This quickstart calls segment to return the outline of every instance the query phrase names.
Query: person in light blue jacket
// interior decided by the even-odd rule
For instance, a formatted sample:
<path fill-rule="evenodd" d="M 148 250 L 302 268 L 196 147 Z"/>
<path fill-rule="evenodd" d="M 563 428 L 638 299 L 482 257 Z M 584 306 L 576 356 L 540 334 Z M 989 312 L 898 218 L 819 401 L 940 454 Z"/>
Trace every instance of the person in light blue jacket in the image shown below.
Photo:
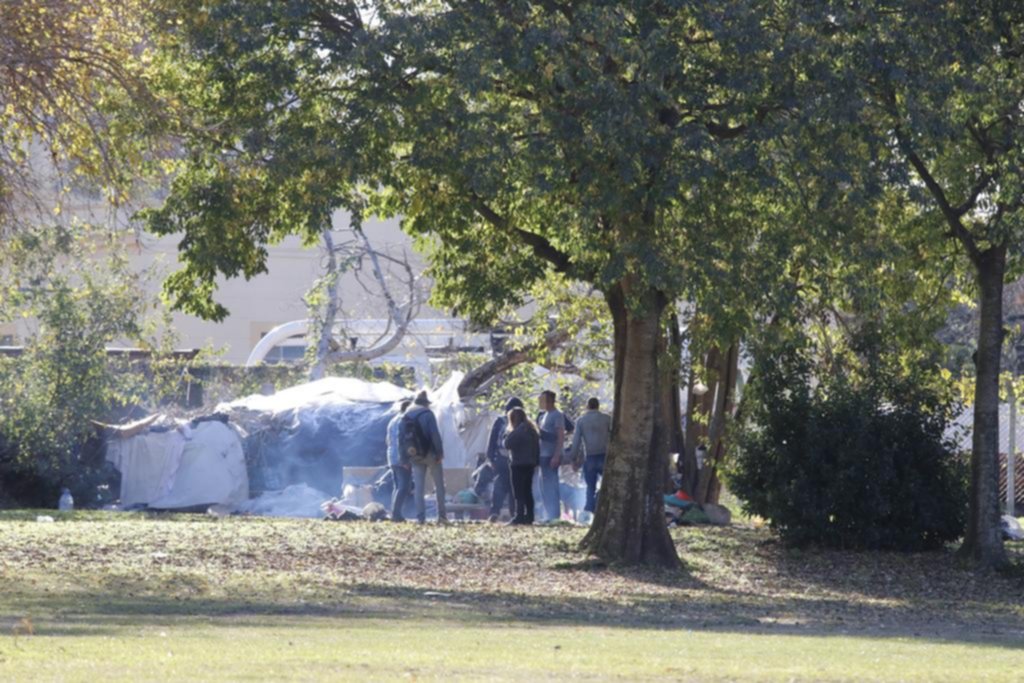
<path fill-rule="evenodd" d="M 562 412 L 556 408 L 556 393 L 547 389 L 539 395 L 539 406 L 541 410 L 537 423 L 540 440 L 539 464 L 541 497 L 547 523 L 561 518 L 561 507 L 559 487 L 559 468 L 564 450 L 566 427 L 566 419 Z"/>
<path fill-rule="evenodd" d="M 400 452 L 399 443 L 399 433 L 401 420 L 411 404 L 412 400 L 405 400 L 401 402 L 399 411 L 388 424 L 386 441 L 388 461 L 393 475 L 394 487 L 391 510 L 391 520 L 397 522 L 405 521 L 403 511 L 406 501 L 412 490 L 412 476 L 411 465 L 408 461 L 404 462 Z"/>

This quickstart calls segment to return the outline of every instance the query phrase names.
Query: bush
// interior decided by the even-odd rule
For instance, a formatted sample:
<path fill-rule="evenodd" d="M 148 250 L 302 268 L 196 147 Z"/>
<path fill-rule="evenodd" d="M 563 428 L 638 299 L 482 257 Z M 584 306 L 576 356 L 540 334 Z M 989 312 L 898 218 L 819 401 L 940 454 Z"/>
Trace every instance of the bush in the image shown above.
<path fill-rule="evenodd" d="M 114 406 L 125 403 L 125 389 L 120 375 L 109 366 L 105 345 L 116 339 L 137 339 L 146 302 L 138 296 L 137 279 L 124 259 L 116 254 L 103 261 L 92 258 L 88 237 L 59 228 L 23 232 L 11 241 L 1 263 L 5 288 L 0 294 L 0 313 L 7 321 L 24 315 L 35 320 L 21 357 L 0 359 L 0 482 L 9 498 L 21 505 L 55 505 L 62 486 L 70 488 L 78 503 L 94 503 L 110 478 L 111 468 L 104 463 L 101 445 L 90 419 L 104 419 Z"/>
<path fill-rule="evenodd" d="M 880 387 L 868 381 L 857 386 L 844 379 L 834 377 L 813 388 L 807 364 L 785 362 L 761 375 L 750 388 L 749 411 L 739 433 L 736 456 L 730 470 L 729 486 L 743 501 L 747 512 L 764 517 L 786 542 L 799 545 L 812 544 L 853 549 L 885 549 L 911 551 L 937 548 L 961 536 L 966 516 L 967 473 L 965 464 L 954 455 L 951 444 L 944 438 L 949 405 L 918 386 Z"/>

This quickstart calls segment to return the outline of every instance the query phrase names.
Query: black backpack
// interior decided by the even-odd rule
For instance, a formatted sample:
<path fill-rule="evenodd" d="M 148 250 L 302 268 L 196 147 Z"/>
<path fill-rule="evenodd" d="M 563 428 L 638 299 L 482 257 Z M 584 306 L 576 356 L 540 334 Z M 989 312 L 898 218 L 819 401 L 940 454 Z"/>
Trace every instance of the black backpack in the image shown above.
<path fill-rule="evenodd" d="M 414 463 L 421 464 L 426 460 L 429 449 L 428 440 L 419 419 L 422 411 L 416 411 L 415 415 L 407 413 L 403 416 L 399 426 L 399 445 L 400 459 L 402 463 Z"/>

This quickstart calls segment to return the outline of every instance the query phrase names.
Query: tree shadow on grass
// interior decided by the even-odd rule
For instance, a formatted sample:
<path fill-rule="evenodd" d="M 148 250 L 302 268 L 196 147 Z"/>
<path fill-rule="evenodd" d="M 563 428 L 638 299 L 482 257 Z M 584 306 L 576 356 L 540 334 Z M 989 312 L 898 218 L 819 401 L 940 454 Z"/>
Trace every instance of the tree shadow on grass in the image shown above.
<path fill-rule="evenodd" d="M 37 625 L 37 634 L 51 636 L 124 636 L 126 627 L 143 629 L 183 620 L 243 627 L 250 626 L 292 628 L 306 619 L 377 620 L 421 619 L 446 621 L 481 627 L 517 624 L 578 627 L 584 626 L 661 630 L 693 630 L 756 635 L 851 636 L 981 644 L 1014 649 L 1024 649 L 1024 618 L 1005 615 L 999 618 L 984 614 L 964 620 L 951 613 L 944 616 L 886 605 L 858 605 L 846 600 L 821 598 L 766 600 L 708 591 L 684 599 L 648 597 L 642 599 L 523 595 L 504 591 L 428 590 L 419 588 L 359 583 L 340 587 L 336 598 L 311 602 L 262 599 L 196 597 L 177 599 L 155 596 L 126 597 L 106 595 L 64 594 L 23 595 L 0 608 L 0 634 L 10 634 L 22 616 L 29 615 Z"/>

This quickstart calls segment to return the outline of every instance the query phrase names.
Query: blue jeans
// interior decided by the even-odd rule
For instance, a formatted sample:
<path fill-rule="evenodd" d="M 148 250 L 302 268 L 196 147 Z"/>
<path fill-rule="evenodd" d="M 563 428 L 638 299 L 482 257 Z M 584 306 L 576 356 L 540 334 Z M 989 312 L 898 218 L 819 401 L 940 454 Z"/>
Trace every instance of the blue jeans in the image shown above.
<path fill-rule="evenodd" d="M 602 453 L 587 456 L 583 464 L 583 472 L 586 485 L 586 501 L 584 510 L 593 513 L 596 509 L 597 486 L 599 478 L 603 478 L 606 454 Z"/>
<path fill-rule="evenodd" d="M 397 466 L 393 465 L 391 468 L 394 480 L 394 491 L 392 500 L 391 519 L 397 521 L 405 520 L 403 512 L 407 500 L 412 490 L 412 474 L 410 466 Z"/>
<path fill-rule="evenodd" d="M 559 520 L 561 516 L 558 468 L 551 467 L 551 458 L 540 458 L 539 474 L 541 499 L 544 509 L 544 517 L 545 521 Z"/>

